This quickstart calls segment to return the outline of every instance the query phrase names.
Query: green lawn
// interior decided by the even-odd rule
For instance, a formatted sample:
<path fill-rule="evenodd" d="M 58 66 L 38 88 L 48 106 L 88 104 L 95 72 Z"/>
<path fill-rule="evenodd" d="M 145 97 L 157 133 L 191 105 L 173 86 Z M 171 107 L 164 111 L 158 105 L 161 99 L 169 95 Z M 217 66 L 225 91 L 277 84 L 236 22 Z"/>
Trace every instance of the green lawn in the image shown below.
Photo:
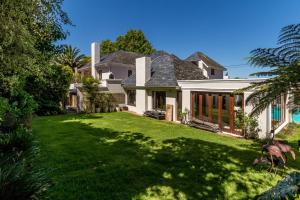
<path fill-rule="evenodd" d="M 103 114 L 79 115 L 71 115 L 35 118 L 33 122 L 33 128 L 41 150 L 40 166 L 46 169 L 48 174 L 51 185 L 49 192 L 50 199 L 60 200 L 81 199 L 164 199 L 249 199 L 273 186 L 283 176 L 285 172 L 278 173 L 281 175 L 270 174 L 259 168 L 253 168 L 251 164 L 260 151 L 260 145 L 252 141 L 214 134 L 180 125 L 155 120 L 137 116 L 127 113 L 107 113 Z M 290 170 L 299 168 L 300 162 L 289 161 Z M 296 145 L 296 136 L 293 136 L 292 145 Z"/>

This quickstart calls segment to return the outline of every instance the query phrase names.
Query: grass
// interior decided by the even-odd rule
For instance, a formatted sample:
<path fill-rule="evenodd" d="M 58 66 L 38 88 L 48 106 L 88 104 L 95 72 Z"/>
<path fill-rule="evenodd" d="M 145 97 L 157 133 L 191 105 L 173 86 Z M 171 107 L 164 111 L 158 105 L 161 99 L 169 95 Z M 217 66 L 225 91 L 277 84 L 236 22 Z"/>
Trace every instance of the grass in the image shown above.
<path fill-rule="evenodd" d="M 281 172 L 276 175 L 268 173 L 260 168 L 253 168 L 252 163 L 259 153 L 261 145 L 252 141 L 215 134 L 191 128 L 178 124 L 169 123 L 119 112 L 113 113 L 82 115 L 68 115 L 35 118 L 33 122 L 33 129 L 39 143 L 41 151 L 40 166 L 47 169 L 51 186 L 48 192 L 50 199 L 110 199 L 192 199 L 250 199 L 275 185 L 288 171 Z M 290 170 L 298 170 L 300 162 L 289 162 Z M 296 145 L 295 135 L 293 136 L 292 145 Z"/>

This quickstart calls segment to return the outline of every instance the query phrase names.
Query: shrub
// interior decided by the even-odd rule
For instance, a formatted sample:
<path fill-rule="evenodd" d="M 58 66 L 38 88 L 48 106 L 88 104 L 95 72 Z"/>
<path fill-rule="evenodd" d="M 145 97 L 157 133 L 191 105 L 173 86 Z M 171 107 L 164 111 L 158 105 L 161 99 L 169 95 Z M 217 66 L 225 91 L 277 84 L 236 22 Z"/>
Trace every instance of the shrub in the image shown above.
<path fill-rule="evenodd" d="M 0 199 L 2 200 L 21 199 L 19 200 L 32 199 L 36 199 L 42 196 L 47 186 L 45 177 L 41 170 L 35 167 L 34 160 L 38 153 L 38 149 L 34 146 L 33 141 L 33 136 L 26 129 L 22 128 L 17 130 L 13 133 L 0 134 Z"/>
<path fill-rule="evenodd" d="M 91 76 L 85 76 L 82 81 L 83 87 L 82 85 L 83 90 L 85 93 L 84 95 L 86 104 L 87 106 L 87 112 L 93 112 L 94 110 L 94 105 L 96 97 L 99 92 L 99 81 L 95 79 Z"/>
<path fill-rule="evenodd" d="M 258 127 L 258 122 L 257 118 L 249 116 L 241 110 L 239 110 L 236 112 L 235 121 L 235 127 L 239 129 L 242 129 L 245 138 L 253 139 L 257 139 L 258 138 L 258 134 L 260 130 Z"/>
<path fill-rule="evenodd" d="M 115 103 L 114 105 L 115 100 L 112 94 L 110 93 L 98 93 L 95 98 L 95 107 L 98 108 L 99 108 L 100 112 L 110 112 L 115 110 Z"/>
<path fill-rule="evenodd" d="M 285 199 L 287 200 L 298 199 L 300 196 L 299 197 L 300 191 L 300 173 L 296 172 L 293 172 L 288 175 L 282 180 L 278 182 L 276 186 L 275 186 L 269 190 L 258 196 L 257 197 L 256 199 L 261 200 L 270 200 L 268 199 L 277 200 Z"/>
<path fill-rule="evenodd" d="M 23 126 L 30 128 L 31 126 L 31 115 L 33 111 L 36 107 L 36 104 L 31 96 L 26 92 L 22 90 L 20 90 L 9 99 L 1 97 L 0 98 L 0 132 L 11 132 L 15 131 L 18 127 Z"/>

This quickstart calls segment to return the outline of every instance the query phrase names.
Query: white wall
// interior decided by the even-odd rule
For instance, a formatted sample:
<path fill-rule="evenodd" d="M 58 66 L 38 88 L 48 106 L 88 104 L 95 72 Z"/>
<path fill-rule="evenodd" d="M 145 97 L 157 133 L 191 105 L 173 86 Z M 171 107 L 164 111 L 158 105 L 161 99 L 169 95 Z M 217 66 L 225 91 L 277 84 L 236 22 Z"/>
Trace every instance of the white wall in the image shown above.
<path fill-rule="evenodd" d="M 145 89 L 136 89 L 136 109 L 135 113 L 136 112 L 139 114 L 143 114 L 147 109 L 147 93 Z"/>
<path fill-rule="evenodd" d="M 125 93 L 125 92 L 122 86 L 121 85 L 121 80 L 106 80 L 106 87 L 108 88 L 109 92 L 114 93 Z"/>
<path fill-rule="evenodd" d="M 147 57 L 136 58 L 136 86 L 145 86 L 145 83 L 150 79 L 151 73 L 151 58 Z"/>
<path fill-rule="evenodd" d="M 182 90 L 182 112 L 184 113 L 186 110 L 187 109 L 190 114 L 190 110 L 191 104 L 190 106 L 191 100 L 191 91 L 189 90 L 184 89 L 186 90 Z M 189 113 L 187 116 L 189 117 Z"/>
<path fill-rule="evenodd" d="M 168 90 L 166 93 L 166 105 L 168 105 L 168 104 L 173 106 L 173 111 L 172 115 L 173 121 L 177 121 L 177 115 L 176 100 L 177 94 L 176 90 Z"/>
<path fill-rule="evenodd" d="M 249 86 L 251 82 L 255 82 L 265 80 L 263 79 L 225 79 L 220 80 L 210 80 L 188 81 L 177 81 L 182 90 L 182 111 L 184 111 L 187 107 L 190 112 L 191 91 L 215 92 L 232 92 L 239 89 Z M 271 130 L 271 106 L 270 106 L 262 112 L 258 117 L 259 127 L 261 130 L 258 137 L 262 138 L 267 137 Z M 252 105 L 245 105 L 245 112 L 249 114 L 252 110 Z M 288 123 L 288 118 L 281 128 L 280 126 L 276 131 L 277 132 Z M 251 93 L 251 91 L 244 93 L 245 100 Z M 286 111 L 286 116 L 288 116 L 288 108 Z"/>
<path fill-rule="evenodd" d="M 198 65 L 199 67 L 202 71 L 204 76 L 210 79 L 223 79 L 223 70 L 218 69 L 207 65 L 206 63 L 202 61 L 198 61 Z M 211 73 L 211 69 L 212 67 L 215 71 L 215 75 L 212 75 Z"/>
<path fill-rule="evenodd" d="M 153 103 L 152 94 L 152 90 L 147 90 L 147 110 L 152 110 L 153 108 Z"/>

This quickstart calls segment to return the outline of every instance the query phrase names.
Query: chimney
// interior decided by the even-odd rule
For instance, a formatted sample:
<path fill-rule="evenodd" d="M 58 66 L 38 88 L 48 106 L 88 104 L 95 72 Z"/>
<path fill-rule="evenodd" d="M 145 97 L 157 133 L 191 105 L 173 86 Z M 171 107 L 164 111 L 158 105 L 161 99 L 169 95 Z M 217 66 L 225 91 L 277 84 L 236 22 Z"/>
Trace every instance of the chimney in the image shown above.
<path fill-rule="evenodd" d="M 96 77 L 96 67 L 95 69 L 96 64 L 100 62 L 100 44 L 96 42 L 93 42 L 91 45 L 91 74 L 95 79 Z"/>
<path fill-rule="evenodd" d="M 141 57 L 136 59 L 136 86 L 145 86 L 145 83 L 150 79 L 151 75 L 151 58 L 149 57 Z"/>
<path fill-rule="evenodd" d="M 202 70 L 203 74 L 206 78 L 208 78 L 208 74 L 207 67 L 203 61 L 201 60 L 199 61 L 198 62 L 198 67 Z"/>

